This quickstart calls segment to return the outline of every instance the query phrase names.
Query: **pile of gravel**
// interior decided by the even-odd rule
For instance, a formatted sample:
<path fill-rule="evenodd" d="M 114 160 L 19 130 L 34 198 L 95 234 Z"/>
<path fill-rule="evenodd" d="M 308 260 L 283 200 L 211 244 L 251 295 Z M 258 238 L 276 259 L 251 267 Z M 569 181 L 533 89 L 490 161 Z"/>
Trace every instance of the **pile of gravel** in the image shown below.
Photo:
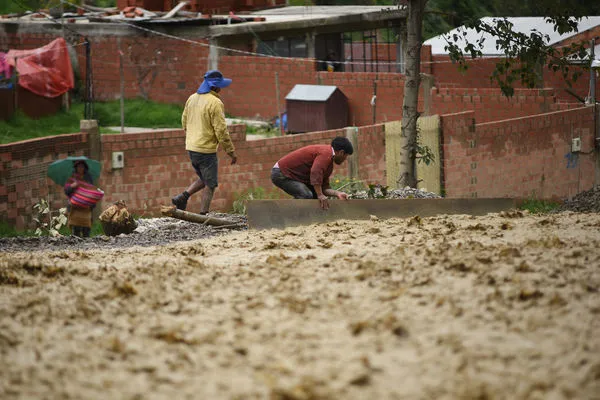
<path fill-rule="evenodd" d="M 102 235 L 84 239 L 73 236 L 67 236 L 51 237 L 47 236 L 33 237 L 22 237 L 0 238 L 0 251 L 34 251 L 38 250 L 47 251 L 70 249 L 68 250 L 85 250 L 119 248 L 127 248 L 135 246 L 147 247 L 166 244 L 179 241 L 187 241 L 210 237 L 236 229 L 247 229 L 247 221 L 245 216 L 236 214 L 209 213 L 209 216 L 231 221 L 232 227 L 220 227 L 185 221 L 173 218 L 161 218 L 137 219 L 138 226 L 133 233 L 114 236 L 108 236 Z"/>
<path fill-rule="evenodd" d="M 375 198 L 398 199 L 406 199 L 417 198 L 421 199 L 426 198 L 442 198 L 438 194 L 426 191 L 425 189 L 419 189 L 408 187 L 401 189 L 388 190 L 384 196 L 384 188 L 378 185 L 374 187 L 372 192 L 371 197 Z M 349 195 L 350 199 L 365 199 L 370 198 L 368 191 L 358 191 Z"/>
<path fill-rule="evenodd" d="M 585 213 L 596 213 L 600 212 L 600 187 L 596 187 L 587 191 L 579 193 L 570 200 L 566 200 L 559 208 L 558 211 L 569 211 Z"/>

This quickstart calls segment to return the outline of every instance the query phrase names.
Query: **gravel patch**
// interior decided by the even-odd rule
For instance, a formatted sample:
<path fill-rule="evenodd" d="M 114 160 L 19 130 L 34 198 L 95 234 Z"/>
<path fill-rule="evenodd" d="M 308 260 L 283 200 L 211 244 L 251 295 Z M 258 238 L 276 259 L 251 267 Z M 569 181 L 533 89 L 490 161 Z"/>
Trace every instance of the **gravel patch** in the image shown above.
<path fill-rule="evenodd" d="M 84 239 L 71 236 L 49 237 L 22 237 L 0 238 L 0 251 L 9 252 L 23 251 L 82 250 L 121 248 L 128 248 L 136 246 L 145 247 L 163 245 L 175 242 L 202 239 L 225 234 L 233 230 L 247 230 L 247 221 L 245 216 L 237 214 L 211 213 L 211 216 L 227 220 L 236 225 L 241 225 L 243 228 L 222 228 L 179 220 L 174 218 L 161 218 L 139 219 L 137 228 L 133 233 L 128 235 L 124 234 L 113 237 L 102 235 Z M 578 194 L 570 200 L 566 200 L 555 212 L 569 211 L 581 213 L 600 213 L 600 186 Z M 378 186 L 373 189 L 371 194 L 367 191 L 359 191 L 351 194 L 350 199 L 365 199 L 370 197 L 395 199 L 412 198 L 442 198 L 438 195 L 422 189 L 406 188 L 387 191 Z"/>
<path fill-rule="evenodd" d="M 570 200 L 566 200 L 559 208 L 558 211 L 569 211 L 585 213 L 596 213 L 600 212 L 600 187 L 596 187 L 587 191 L 579 193 Z"/>
<path fill-rule="evenodd" d="M 136 246 L 147 247 L 167 244 L 180 241 L 196 240 L 226 233 L 232 230 L 242 230 L 247 229 L 246 216 L 235 214 L 209 213 L 213 217 L 227 220 L 236 225 L 241 225 L 243 228 L 224 228 L 185 221 L 173 218 L 137 219 L 138 226 L 132 234 L 123 234 L 116 236 L 101 235 L 89 238 L 82 238 L 71 236 L 50 237 L 46 236 L 36 237 L 22 237 L 0 238 L 0 250 L 5 252 L 26 251 L 48 251 L 69 249 L 74 250 L 83 250 L 121 248 L 128 248 Z"/>

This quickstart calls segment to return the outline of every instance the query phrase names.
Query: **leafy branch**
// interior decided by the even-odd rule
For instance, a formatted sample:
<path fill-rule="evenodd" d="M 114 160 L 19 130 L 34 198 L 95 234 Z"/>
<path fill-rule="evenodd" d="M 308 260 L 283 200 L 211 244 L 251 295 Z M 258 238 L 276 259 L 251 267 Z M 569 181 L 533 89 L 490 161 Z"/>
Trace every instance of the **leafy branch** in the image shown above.
<path fill-rule="evenodd" d="M 520 81 L 525 87 L 534 88 L 539 81 L 539 69 L 544 65 L 554 72 L 560 72 L 569 86 L 581 75 L 581 71 L 574 70 L 570 67 L 573 60 L 579 61 L 588 66 L 590 62 L 584 43 L 580 42 L 570 44 L 557 48 L 549 45 L 550 37 L 534 29 L 529 35 L 513 30 L 513 25 L 507 18 L 498 18 L 491 24 L 479 19 L 469 21 L 449 37 L 444 35 L 447 44 L 445 48 L 449 53 L 451 60 L 459 63 L 459 67 L 462 71 L 469 69 L 464 56 L 466 52 L 473 59 L 484 57 L 483 48 L 485 40 L 483 36 L 473 42 L 467 41 L 468 29 L 473 29 L 478 33 L 487 33 L 496 38 L 496 48 L 504 54 L 505 58 L 497 63 L 490 79 L 498 84 L 504 94 L 509 97 L 514 94 L 514 83 Z M 572 32 L 577 32 L 579 18 L 561 17 L 548 17 L 544 21 L 554 24 L 554 30 L 561 34 Z M 463 39 L 465 43 L 463 47 L 459 44 Z"/>

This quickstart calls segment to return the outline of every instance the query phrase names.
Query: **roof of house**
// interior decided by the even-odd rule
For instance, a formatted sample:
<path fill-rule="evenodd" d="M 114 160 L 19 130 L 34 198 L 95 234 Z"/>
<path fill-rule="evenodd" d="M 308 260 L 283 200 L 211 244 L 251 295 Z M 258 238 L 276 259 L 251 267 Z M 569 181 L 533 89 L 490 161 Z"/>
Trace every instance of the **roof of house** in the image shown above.
<path fill-rule="evenodd" d="M 288 100 L 313 101 L 327 101 L 337 88 L 336 86 L 324 85 L 316 85 L 296 84 L 292 90 L 288 94 L 285 99 Z"/>
<path fill-rule="evenodd" d="M 578 22 L 578 32 L 574 33 L 560 34 L 554 30 L 554 24 L 547 22 L 544 17 L 510 17 L 506 19 L 513 24 L 513 31 L 529 34 L 535 30 L 549 37 L 549 44 L 553 45 L 577 34 L 600 25 L 600 16 L 583 17 L 585 18 Z M 474 43 L 482 37 L 485 38 L 482 51 L 484 56 L 497 56 L 505 53 L 496 48 L 496 41 L 493 36 L 487 33 L 479 32 L 474 29 L 460 27 L 438 36 L 430 39 L 424 42 L 425 45 L 431 45 L 433 55 L 444 55 L 449 53 L 444 48 L 447 44 L 446 38 L 450 39 L 454 33 L 459 34 L 459 39 L 458 44 L 464 46 L 467 42 Z M 480 19 L 486 23 L 492 23 L 496 20 L 502 18 L 488 17 Z M 463 31 L 467 33 L 463 38 Z"/>
<path fill-rule="evenodd" d="M 397 6 L 375 6 L 351 5 L 349 6 L 289 6 L 285 7 L 268 9 L 250 12 L 249 14 L 255 16 L 268 17 L 267 21 L 276 22 L 280 22 L 334 17 L 348 15 L 358 15 L 372 13 L 380 13 L 391 12 L 395 10 L 402 9 Z"/>
<path fill-rule="evenodd" d="M 302 29 L 319 28 L 326 26 L 353 24 L 357 26 L 364 26 L 364 29 L 371 29 L 373 24 L 387 24 L 391 21 L 405 19 L 407 14 L 407 8 L 403 6 L 371 6 L 356 5 L 352 6 L 291 6 L 262 10 L 240 15 L 240 17 L 255 17 L 255 21 L 250 21 L 240 24 L 227 24 L 211 26 L 211 32 L 213 36 L 220 36 L 235 35 L 269 31 L 278 31 L 290 29 Z"/>
<path fill-rule="evenodd" d="M 346 32 L 385 28 L 404 24 L 407 16 L 407 7 L 403 5 L 374 6 L 351 5 L 349 6 L 288 6 L 257 11 L 210 15 L 176 9 L 166 12 L 152 12 L 136 6 L 129 6 L 122 10 L 115 8 L 88 8 L 78 7 L 79 13 L 64 13 L 58 16 L 52 16 L 40 11 L 23 14 L 13 14 L 0 17 L 0 23 L 33 23 L 48 24 L 60 22 L 61 24 L 116 23 L 136 25 L 151 29 L 155 26 L 170 28 L 197 29 L 193 32 L 213 38 L 243 36 L 256 36 L 261 33 L 269 35 L 301 34 L 309 31 L 315 35 L 336 32 Z"/>

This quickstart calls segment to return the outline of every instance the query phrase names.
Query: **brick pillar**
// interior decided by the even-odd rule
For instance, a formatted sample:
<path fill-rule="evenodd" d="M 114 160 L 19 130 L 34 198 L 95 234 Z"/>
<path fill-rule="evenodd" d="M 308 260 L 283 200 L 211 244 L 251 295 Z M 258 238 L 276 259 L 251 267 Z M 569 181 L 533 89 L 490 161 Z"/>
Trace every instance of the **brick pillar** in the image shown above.
<path fill-rule="evenodd" d="M 594 106 L 594 126 L 595 138 L 594 136 L 595 144 L 595 149 L 600 151 L 600 107 L 596 103 Z M 596 150 L 595 156 L 596 160 L 595 169 L 595 181 L 594 183 L 596 187 L 600 187 L 600 157 Z"/>
<path fill-rule="evenodd" d="M 352 144 L 354 151 L 352 155 L 348 157 L 347 161 L 349 166 L 349 174 L 351 179 L 359 179 L 359 160 L 358 137 L 358 127 L 346 127 L 346 136 Z"/>
<path fill-rule="evenodd" d="M 218 49 L 219 44 L 218 40 L 215 38 L 211 38 L 209 41 L 210 46 L 209 47 L 208 68 L 206 69 L 211 70 L 218 70 L 219 62 L 219 47 Z"/>
<path fill-rule="evenodd" d="M 80 120 L 80 131 L 83 133 L 87 133 L 88 137 L 89 153 L 89 157 L 96 160 L 101 161 L 101 157 L 102 153 L 101 148 L 101 139 L 97 120 Z"/>
<path fill-rule="evenodd" d="M 421 83 L 423 88 L 424 106 L 424 111 L 423 116 L 427 116 L 431 115 L 431 107 L 432 99 L 431 90 L 434 85 L 434 77 L 431 75 L 421 73 Z"/>

